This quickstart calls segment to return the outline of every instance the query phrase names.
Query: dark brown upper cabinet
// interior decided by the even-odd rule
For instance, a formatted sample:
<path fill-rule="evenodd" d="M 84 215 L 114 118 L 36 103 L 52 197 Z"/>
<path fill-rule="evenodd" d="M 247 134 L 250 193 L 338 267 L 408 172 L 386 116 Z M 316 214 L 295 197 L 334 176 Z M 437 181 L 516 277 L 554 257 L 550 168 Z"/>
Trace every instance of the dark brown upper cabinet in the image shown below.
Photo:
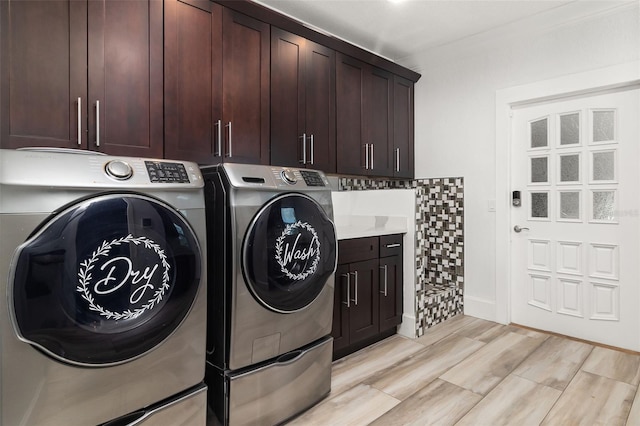
<path fill-rule="evenodd" d="M 363 62 L 345 55 L 337 54 L 336 61 L 337 173 L 357 175 L 392 176 L 390 157 L 392 151 L 393 127 L 393 75 Z"/>
<path fill-rule="evenodd" d="M 312 42 L 304 38 L 272 26 L 271 35 L 271 165 L 317 168 L 333 174 L 336 170 L 335 144 L 335 51 Z"/>
<path fill-rule="evenodd" d="M 270 28 L 268 24 L 208 1 L 188 0 L 165 0 L 165 7 L 165 121 L 165 144 L 167 157 L 194 161 L 202 164 L 213 164 L 225 161 L 234 162 L 269 164 L 269 122 Z"/>
<path fill-rule="evenodd" d="M 414 175 L 414 82 L 395 75 L 394 77 L 393 134 L 393 151 L 390 156 L 392 162 L 393 177 L 413 179 Z"/>
<path fill-rule="evenodd" d="M 163 3 L 154 0 L 144 1 L 9 0 L 0 2 L 0 90 L 2 94 L 0 109 L 0 144 L 3 148 L 36 147 L 59 147 L 89 149 L 117 155 L 159 157 L 163 156 Z"/>

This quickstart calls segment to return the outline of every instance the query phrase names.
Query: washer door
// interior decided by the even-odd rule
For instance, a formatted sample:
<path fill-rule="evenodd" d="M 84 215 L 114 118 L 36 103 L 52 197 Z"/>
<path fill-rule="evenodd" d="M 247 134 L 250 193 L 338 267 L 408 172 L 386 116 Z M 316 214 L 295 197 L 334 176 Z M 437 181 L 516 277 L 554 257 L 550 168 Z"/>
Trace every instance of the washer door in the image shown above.
<path fill-rule="evenodd" d="M 246 233 L 243 245 L 243 271 L 247 284 L 253 295 L 263 306 L 274 311 L 286 313 L 300 310 L 311 304 L 320 293 L 335 270 L 337 245 L 334 225 L 320 205 L 313 199 L 303 194 L 289 193 L 271 200 L 255 215 Z"/>
<path fill-rule="evenodd" d="M 188 224 L 176 210 L 157 200 L 137 194 L 105 194 L 81 201 L 54 215 L 19 248 L 14 258 L 9 298 L 14 326 L 19 337 L 57 359 L 74 364 L 89 366 L 111 365 L 131 360 L 153 349 L 167 338 L 182 322 L 194 302 L 200 281 L 201 267 L 200 249 L 196 237 Z"/>

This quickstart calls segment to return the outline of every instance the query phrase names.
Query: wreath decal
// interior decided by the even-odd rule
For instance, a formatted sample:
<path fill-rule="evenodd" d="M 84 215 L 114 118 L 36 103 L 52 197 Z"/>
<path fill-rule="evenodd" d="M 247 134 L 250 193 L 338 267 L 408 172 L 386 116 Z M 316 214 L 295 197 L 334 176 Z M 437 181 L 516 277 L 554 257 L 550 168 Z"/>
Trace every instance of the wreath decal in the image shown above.
<path fill-rule="evenodd" d="M 286 274 L 287 277 L 294 280 L 303 280 L 314 273 L 316 271 L 320 258 L 320 244 L 317 233 L 312 226 L 305 222 L 298 221 L 292 224 L 288 224 L 283 231 L 280 237 L 277 238 L 275 247 L 276 253 L 276 260 L 280 266 L 282 272 Z M 312 265 L 300 274 L 295 274 L 290 272 L 282 255 L 283 249 L 283 244 L 286 237 L 288 235 L 296 228 L 300 228 L 305 229 L 313 235 L 314 239 L 317 243 L 317 253 L 313 261 Z"/>
<path fill-rule="evenodd" d="M 125 237 L 113 240 L 109 242 L 105 241 L 93 252 L 91 257 L 83 261 L 80 265 L 81 267 L 78 273 L 79 284 L 76 289 L 88 303 L 91 310 L 96 312 L 110 320 L 125 320 L 134 319 L 142 315 L 145 311 L 153 309 L 164 297 L 165 293 L 169 288 L 169 274 L 170 266 L 164 251 L 157 243 L 145 237 L 134 237 L 130 234 Z M 162 277 L 162 284 L 154 293 L 152 298 L 145 304 L 141 307 L 133 310 L 129 309 L 122 312 L 115 312 L 108 310 L 96 303 L 94 297 L 89 290 L 88 287 L 92 279 L 91 271 L 94 267 L 97 260 L 102 256 L 107 256 L 113 246 L 119 246 L 125 243 L 132 243 L 136 245 L 142 245 L 147 249 L 154 250 L 160 259 L 164 269 Z"/>

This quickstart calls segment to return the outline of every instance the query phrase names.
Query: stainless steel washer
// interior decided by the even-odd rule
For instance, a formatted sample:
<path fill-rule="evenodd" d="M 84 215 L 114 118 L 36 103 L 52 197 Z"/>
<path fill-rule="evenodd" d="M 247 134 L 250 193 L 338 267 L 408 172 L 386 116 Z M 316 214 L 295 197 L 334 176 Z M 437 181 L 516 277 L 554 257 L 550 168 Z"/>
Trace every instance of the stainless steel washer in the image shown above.
<path fill-rule="evenodd" d="M 312 405 L 329 392 L 332 342 L 330 338 L 337 248 L 330 189 L 323 172 L 301 169 L 235 164 L 201 167 L 205 181 L 209 251 L 208 356 L 207 384 L 214 390 L 210 394 L 210 402 L 220 422 L 232 424 L 263 423 L 277 423 Z M 274 371 L 278 371 L 279 381 L 266 378 L 274 376 Z"/>
<path fill-rule="evenodd" d="M 80 151 L 40 150 L 0 150 L 0 362 L 0 425 L 79 425 L 98 424 L 118 419 L 120 425 L 167 421 L 173 424 L 204 424 L 206 417 L 206 387 L 203 382 L 205 361 L 206 297 L 205 221 L 202 177 L 196 164 L 190 163 L 84 154 Z"/>

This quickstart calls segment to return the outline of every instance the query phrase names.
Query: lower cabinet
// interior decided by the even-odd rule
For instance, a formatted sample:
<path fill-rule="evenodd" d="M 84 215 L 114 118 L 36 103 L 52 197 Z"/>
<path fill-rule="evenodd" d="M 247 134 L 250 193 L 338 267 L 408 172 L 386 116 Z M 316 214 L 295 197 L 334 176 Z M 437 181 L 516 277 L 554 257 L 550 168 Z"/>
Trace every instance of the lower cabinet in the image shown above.
<path fill-rule="evenodd" d="M 333 360 L 338 359 L 395 333 L 397 325 L 402 322 L 402 234 L 385 236 L 360 238 L 339 241 L 338 264 L 335 280 L 334 305 L 332 335 L 334 339 Z"/>

